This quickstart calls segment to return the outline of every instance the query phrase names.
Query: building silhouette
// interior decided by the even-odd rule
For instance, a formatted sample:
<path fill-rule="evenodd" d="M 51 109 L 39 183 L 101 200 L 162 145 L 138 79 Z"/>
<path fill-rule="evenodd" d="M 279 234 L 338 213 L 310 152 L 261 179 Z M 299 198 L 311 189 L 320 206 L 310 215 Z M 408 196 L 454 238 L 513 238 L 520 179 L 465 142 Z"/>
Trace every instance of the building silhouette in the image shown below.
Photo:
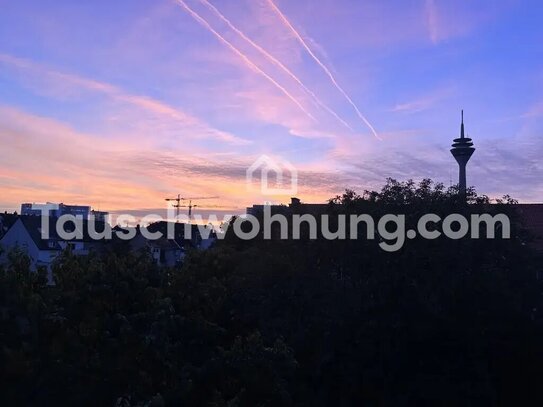
<path fill-rule="evenodd" d="M 52 207 L 49 209 L 37 209 L 33 203 L 25 203 L 21 204 L 21 215 L 26 216 L 40 216 L 44 214 L 50 217 L 58 218 L 64 215 L 71 215 L 79 217 L 83 219 L 88 219 L 92 217 L 98 221 L 106 221 L 109 214 L 108 212 L 92 210 L 90 206 L 74 205 L 69 205 L 62 203 L 58 204 L 47 202 L 44 207 L 48 205 Z"/>

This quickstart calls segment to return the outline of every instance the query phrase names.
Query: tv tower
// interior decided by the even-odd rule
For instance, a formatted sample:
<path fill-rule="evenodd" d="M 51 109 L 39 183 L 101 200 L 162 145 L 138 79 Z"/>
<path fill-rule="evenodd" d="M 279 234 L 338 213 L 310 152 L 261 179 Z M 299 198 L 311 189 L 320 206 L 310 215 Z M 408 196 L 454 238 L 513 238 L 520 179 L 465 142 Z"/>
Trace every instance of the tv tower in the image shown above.
<path fill-rule="evenodd" d="M 456 160 L 459 166 L 459 193 L 464 200 L 466 196 L 466 166 L 475 149 L 473 145 L 471 138 L 464 137 L 463 109 L 462 112 L 461 127 L 460 138 L 453 139 L 452 149 L 450 150 L 452 154 Z"/>

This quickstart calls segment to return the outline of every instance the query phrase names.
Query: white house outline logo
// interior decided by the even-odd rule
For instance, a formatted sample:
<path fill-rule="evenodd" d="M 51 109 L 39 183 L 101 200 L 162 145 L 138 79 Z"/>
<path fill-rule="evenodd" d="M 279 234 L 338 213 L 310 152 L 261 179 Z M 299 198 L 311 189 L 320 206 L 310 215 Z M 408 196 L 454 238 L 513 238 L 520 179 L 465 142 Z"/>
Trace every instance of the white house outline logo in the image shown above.
<path fill-rule="evenodd" d="M 297 194 L 298 175 L 295 167 L 287 161 L 282 159 L 280 160 L 273 159 L 266 155 L 262 155 L 246 170 L 246 177 L 247 187 L 252 189 L 254 174 L 257 170 L 261 169 L 260 184 L 260 190 L 263 195 L 290 195 L 292 196 Z M 276 180 L 278 185 L 282 185 L 285 178 L 284 174 L 286 173 L 290 175 L 290 184 L 288 188 L 274 188 L 270 187 L 268 182 L 270 173 L 275 174 Z"/>

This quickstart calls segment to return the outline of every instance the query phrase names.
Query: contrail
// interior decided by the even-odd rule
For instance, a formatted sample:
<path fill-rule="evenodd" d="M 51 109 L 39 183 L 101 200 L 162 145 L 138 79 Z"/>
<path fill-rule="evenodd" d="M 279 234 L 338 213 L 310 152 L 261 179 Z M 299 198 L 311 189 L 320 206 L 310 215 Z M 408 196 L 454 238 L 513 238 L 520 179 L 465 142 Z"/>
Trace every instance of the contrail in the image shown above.
<path fill-rule="evenodd" d="M 279 9 L 272 0 L 267 0 L 269 4 L 283 22 L 291 31 L 309 54 L 314 60 L 324 71 L 328 76 L 334 85 L 352 106 L 361 120 L 365 123 L 372 132 L 377 139 L 382 140 L 373 127 L 360 111 L 352 100 L 339 84 L 337 82 L 334 77 L 330 71 L 320 60 L 312 51 L 298 32 L 292 25 L 282 12 Z"/>
<path fill-rule="evenodd" d="M 227 18 L 213 5 L 208 0 L 201 0 L 199 1 L 208 8 L 224 22 L 234 31 L 255 48 L 273 63 L 280 68 L 302 87 L 304 91 L 312 97 L 316 103 L 327 111 L 346 127 L 352 131 L 353 129 L 334 111 L 325 104 L 309 89 L 304 84 L 300 79 L 281 62 L 262 47 L 249 38 L 246 34 L 239 29 Z"/>
<path fill-rule="evenodd" d="M 250 60 L 250 59 L 232 44 L 211 27 L 207 21 L 194 11 L 182 0 L 176 0 L 191 16 L 205 28 L 217 37 L 217 39 L 229 48 L 236 54 L 252 69 L 263 76 L 275 86 L 303 111 L 308 117 L 314 121 L 316 120 L 289 92 Z"/>

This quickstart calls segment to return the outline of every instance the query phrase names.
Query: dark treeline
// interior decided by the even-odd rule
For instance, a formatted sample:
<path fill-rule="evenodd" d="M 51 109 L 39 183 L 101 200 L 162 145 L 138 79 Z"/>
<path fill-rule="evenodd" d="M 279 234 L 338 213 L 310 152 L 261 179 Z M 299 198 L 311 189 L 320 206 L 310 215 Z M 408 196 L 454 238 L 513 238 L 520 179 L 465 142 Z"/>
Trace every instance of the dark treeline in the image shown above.
<path fill-rule="evenodd" d="M 512 239 L 409 240 L 398 252 L 388 253 L 379 248 L 378 241 L 266 240 L 241 241 L 230 235 L 211 250 L 190 252 L 181 268 L 157 268 L 146 255 L 111 252 L 99 256 L 75 257 L 66 251 L 53 267 L 56 286 L 46 286 L 44 273 L 29 272 L 29 261 L 22 252 L 10 253 L 11 261 L 0 273 L 0 396 L 3 405 L 83 405 L 306 406 L 499 405 L 542 404 L 543 354 L 541 256 L 531 250 L 509 197 L 490 207 L 488 198 L 468 192 L 469 205 L 459 205 L 457 191 L 426 181 L 418 184 L 389 180 L 380 192 L 366 192 L 360 196 L 349 190 L 330 204 L 331 213 L 367 213 L 377 216 L 387 213 L 404 213 L 411 224 L 423 213 L 508 213 L 514 223 Z"/>

